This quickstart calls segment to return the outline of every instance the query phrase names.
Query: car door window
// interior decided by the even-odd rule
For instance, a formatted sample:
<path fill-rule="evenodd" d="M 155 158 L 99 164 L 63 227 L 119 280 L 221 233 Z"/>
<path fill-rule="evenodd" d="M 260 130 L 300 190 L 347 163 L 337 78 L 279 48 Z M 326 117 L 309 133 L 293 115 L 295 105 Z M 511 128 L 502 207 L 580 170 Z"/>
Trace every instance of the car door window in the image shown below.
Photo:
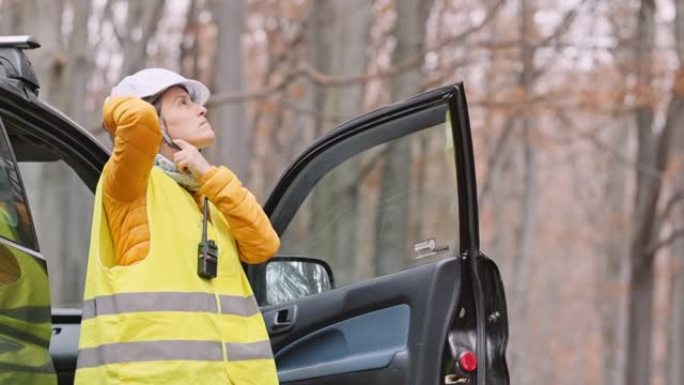
<path fill-rule="evenodd" d="M 14 384 L 33 383 L 57 383 L 49 350 L 49 344 L 52 331 L 50 319 L 50 294 L 45 261 L 38 252 L 29 209 L 20 178 L 2 119 L 0 117 L 0 368 L 0 383 Z"/>
<path fill-rule="evenodd" d="M 319 258 L 329 263 L 333 271 L 336 287 L 343 286 L 399 271 L 451 256 L 458 252 L 458 203 L 455 165 L 450 127 L 446 121 L 440 123 L 414 128 L 411 134 L 377 145 L 346 160 L 330 171 L 313 187 L 281 237 L 280 255 Z"/>
<path fill-rule="evenodd" d="M 90 234 L 90 225 L 94 195 L 72 168 L 62 159 L 62 155 L 51 146 L 36 137 L 26 135 L 30 130 L 24 122 L 14 116 L 1 116 L 7 134 L 7 142 L 11 147 L 16 158 L 15 174 L 23 187 L 22 204 L 18 207 L 26 207 L 26 201 L 30 206 L 30 217 L 27 212 L 26 217 L 33 220 L 28 229 L 35 230 L 32 249 L 39 250 L 47 262 L 51 291 L 53 308 L 80 308 L 82 300 L 85 271 Z"/>
<path fill-rule="evenodd" d="M 41 251 L 47 261 L 51 285 L 53 306 L 57 308 L 81 308 L 85 271 L 88 252 L 94 195 L 73 170 L 63 160 L 27 161 L 19 160 L 18 164 L 32 210 L 36 232 Z"/>
<path fill-rule="evenodd" d="M 14 157 L 8 142 L 3 124 L 0 136 L 0 236 L 37 251 L 37 244 L 32 226 L 30 215 L 27 205 L 26 196 L 22 187 L 14 160 Z"/>

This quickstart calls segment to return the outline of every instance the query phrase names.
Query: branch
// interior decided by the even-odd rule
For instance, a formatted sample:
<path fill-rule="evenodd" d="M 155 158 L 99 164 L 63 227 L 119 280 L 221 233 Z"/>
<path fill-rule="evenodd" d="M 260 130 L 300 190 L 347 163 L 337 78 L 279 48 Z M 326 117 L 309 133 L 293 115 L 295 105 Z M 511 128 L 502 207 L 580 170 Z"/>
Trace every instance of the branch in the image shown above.
<path fill-rule="evenodd" d="M 579 10 L 581 8 L 589 1 L 587 0 L 583 0 L 581 3 L 570 11 L 566 13 L 562 21 L 552 34 L 540 40 L 540 45 L 549 45 L 552 41 L 556 40 L 560 37 L 562 33 L 567 32 L 568 29 L 572 24 L 576 18 Z"/>
<path fill-rule="evenodd" d="M 421 63 L 416 64 L 415 60 L 413 59 L 408 62 L 387 69 L 374 74 L 368 74 L 352 77 L 337 77 L 325 74 L 311 67 L 308 63 L 302 62 L 295 68 L 285 73 L 283 77 L 276 83 L 259 90 L 243 92 L 229 92 L 217 94 L 211 98 L 207 105 L 212 106 L 227 103 L 231 103 L 242 102 L 251 99 L 259 99 L 266 98 L 282 91 L 291 83 L 303 77 L 318 85 L 330 87 L 341 87 L 365 83 L 372 80 L 397 76 L 412 69 Z"/>
<path fill-rule="evenodd" d="M 477 59 L 470 57 L 469 58 L 451 61 L 443 64 L 435 71 L 439 71 L 439 74 L 433 78 L 426 79 L 423 84 L 423 89 L 427 90 L 438 87 L 442 85 L 447 81 L 453 78 L 456 70 L 469 65 L 477 63 L 478 61 Z"/>
<path fill-rule="evenodd" d="M 652 255 L 661 248 L 669 245 L 679 238 L 684 237 L 684 228 L 681 228 L 674 231 L 668 236 L 666 238 L 662 239 L 649 247 L 649 251 L 647 255 Z"/>
<path fill-rule="evenodd" d="M 553 33 L 541 40 L 539 44 L 544 46 L 549 45 L 552 41 L 556 41 L 561 35 L 567 31 L 577 17 L 578 11 L 588 0 L 583 0 L 576 8 L 566 13 L 562 21 Z M 560 55 L 554 55 L 538 68 L 533 70 L 531 78 L 535 80 L 540 76 L 557 61 Z M 556 44 L 556 49 L 558 49 L 560 45 Z"/>
<path fill-rule="evenodd" d="M 259 90 L 243 92 L 227 92 L 217 94 L 211 97 L 206 106 L 214 106 L 226 103 L 232 103 L 243 102 L 252 99 L 263 99 L 283 91 L 288 85 L 303 75 L 304 71 L 301 69 L 294 69 L 287 72 L 279 81 L 272 85 L 266 87 Z"/>
<path fill-rule="evenodd" d="M 634 168 L 651 177 L 662 180 L 664 171 L 645 163 L 634 160 L 622 152 L 596 137 L 596 130 L 589 130 L 572 135 L 575 137 L 587 140 L 601 150 L 609 154 L 621 163 L 627 166 Z M 468 105 L 472 108 L 477 107 L 482 108 L 503 110 L 508 113 L 513 114 L 524 108 L 530 109 L 544 103 L 548 99 L 554 100 L 553 95 L 537 95 L 526 105 L 514 102 L 491 102 L 484 100 L 473 99 Z M 550 109 L 564 110 L 565 112 L 575 110 L 573 109 L 584 110 L 581 106 L 566 105 L 568 106 L 550 104 Z M 617 110 L 617 112 L 625 112 L 626 110 Z"/>
<path fill-rule="evenodd" d="M 190 2 L 185 17 L 185 22 L 183 34 L 184 37 L 180 45 L 180 58 L 179 60 L 181 72 L 185 71 L 196 79 L 201 77 L 199 72 L 198 35 L 198 9 L 197 0 L 190 0 Z M 184 42 L 188 37 L 192 37 L 192 43 L 188 45 Z M 184 67 L 186 62 L 190 62 L 191 68 Z"/>
<path fill-rule="evenodd" d="M 510 116 L 503 130 L 497 139 L 494 149 L 489 155 L 487 161 L 487 174 L 479 194 L 481 201 L 489 191 L 494 175 L 495 168 L 506 144 L 514 131 L 514 118 Z M 557 39 L 562 33 L 566 32 L 576 17 L 579 9 L 588 0 L 584 0 L 579 6 L 571 11 L 567 12 L 562 21 L 552 34 L 541 40 L 538 44 L 546 46 L 552 41 Z M 533 70 L 528 86 L 530 86 L 554 63 L 558 56 L 557 54 L 553 59 L 548 60 L 543 66 L 537 69 Z M 527 101 L 531 104 L 543 100 L 543 97 L 539 96 Z"/>
<path fill-rule="evenodd" d="M 514 131 L 514 118 L 510 116 L 497 140 L 493 150 L 489 155 L 487 161 L 487 174 L 479 194 L 481 201 L 489 191 L 495 172 L 495 168 L 506 144 Z M 566 13 L 562 21 L 552 34 L 541 40 L 538 44 L 546 46 L 563 34 L 571 26 L 577 15 L 578 11 L 588 0 L 583 0 L 579 6 Z M 537 69 L 533 70 L 527 86 L 531 86 L 539 77 L 542 74 L 557 60 L 558 55 L 555 55 L 552 59 L 548 60 L 543 66 Z M 540 100 L 538 96 L 536 99 Z"/>
<path fill-rule="evenodd" d="M 459 34 L 444 39 L 435 45 L 431 47 L 425 49 L 421 52 L 421 56 L 426 54 L 432 51 L 435 51 L 445 47 L 445 46 L 450 45 L 461 42 L 463 40 L 471 34 L 480 30 L 487 26 L 492 19 L 496 16 L 498 10 L 505 4 L 505 0 L 500 0 L 490 8 L 485 17 L 479 24 L 464 31 Z"/>
<path fill-rule="evenodd" d="M 158 25 L 164 10 L 165 4 L 165 0 L 158 0 L 152 8 L 147 8 L 145 13 L 142 15 L 142 19 L 140 25 L 142 28 L 142 36 L 141 41 L 146 46 L 150 39 L 158 29 Z"/>
<path fill-rule="evenodd" d="M 350 77 L 338 77 L 320 72 L 307 63 L 302 62 L 294 69 L 286 73 L 280 81 L 260 90 L 244 92 L 229 92 L 217 94 L 211 98 L 207 105 L 213 106 L 225 103 L 232 103 L 241 102 L 252 99 L 259 99 L 268 97 L 283 90 L 291 83 L 301 77 L 305 77 L 315 84 L 328 87 L 342 87 L 366 83 L 372 80 L 396 77 L 414 69 L 422 64 L 427 53 L 438 50 L 448 45 L 457 43 L 486 26 L 493 18 L 500 7 L 504 4 L 504 0 L 499 0 L 495 5 L 491 7 L 485 18 L 477 25 L 457 35 L 444 39 L 434 46 L 424 49 L 413 58 L 403 63 L 379 71 L 379 72 Z"/>
<path fill-rule="evenodd" d="M 578 134 L 578 138 L 583 138 L 588 140 L 601 150 L 609 153 L 624 164 L 635 168 L 647 175 L 657 180 L 663 179 L 663 171 L 642 162 L 635 161 L 630 159 L 624 154 L 599 139 L 591 133 L 586 132 Z"/>
<path fill-rule="evenodd" d="M 274 102 L 278 108 L 290 110 L 299 114 L 306 115 L 319 119 L 323 122 L 328 123 L 332 125 L 336 125 L 341 123 L 354 117 L 352 116 L 347 116 L 328 114 L 322 112 L 315 108 L 305 107 L 290 102 L 286 100 L 278 100 Z"/>
<path fill-rule="evenodd" d="M 672 195 L 667 202 L 663 210 L 657 217 L 656 222 L 656 226 L 653 228 L 659 228 L 668 218 L 670 214 L 677 204 L 684 199 L 684 194 L 681 190 Z"/>
<path fill-rule="evenodd" d="M 483 201 L 490 190 L 492 184 L 495 176 L 496 167 L 499 163 L 499 159 L 504 156 L 504 149 L 514 130 L 514 117 L 509 117 L 502 131 L 498 137 L 493 151 L 490 152 L 487 159 L 485 169 L 487 173 L 484 178 L 484 182 L 478 195 L 480 200 Z"/>
<path fill-rule="evenodd" d="M 114 35 L 118 42 L 121 47 L 125 44 L 121 33 L 113 16 L 112 8 L 113 6 L 114 0 L 108 0 L 105 4 L 101 23 L 99 24 L 99 28 L 100 32 L 97 36 L 103 36 L 101 31 L 105 21 L 109 19 L 111 24 Z"/>

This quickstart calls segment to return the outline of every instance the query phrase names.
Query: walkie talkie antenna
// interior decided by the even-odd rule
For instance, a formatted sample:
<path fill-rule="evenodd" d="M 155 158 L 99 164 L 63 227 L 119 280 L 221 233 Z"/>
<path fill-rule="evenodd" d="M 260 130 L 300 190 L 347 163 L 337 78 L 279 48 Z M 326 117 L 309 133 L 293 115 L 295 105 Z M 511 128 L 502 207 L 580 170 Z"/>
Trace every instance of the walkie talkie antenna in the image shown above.
<path fill-rule="evenodd" d="M 209 202 L 207 197 L 205 195 L 204 199 L 202 232 L 201 241 L 198 246 L 198 274 L 201 278 L 210 279 L 217 277 L 218 261 L 218 247 L 214 241 L 208 239 L 208 229 L 207 231 L 209 216 Z"/>
<path fill-rule="evenodd" d="M 208 242 L 207 241 L 208 235 L 207 225 L 208 219 L 208 199 L 205 195 L 204 199 L 203 216 L 202 241 L 204 243 Z"/>

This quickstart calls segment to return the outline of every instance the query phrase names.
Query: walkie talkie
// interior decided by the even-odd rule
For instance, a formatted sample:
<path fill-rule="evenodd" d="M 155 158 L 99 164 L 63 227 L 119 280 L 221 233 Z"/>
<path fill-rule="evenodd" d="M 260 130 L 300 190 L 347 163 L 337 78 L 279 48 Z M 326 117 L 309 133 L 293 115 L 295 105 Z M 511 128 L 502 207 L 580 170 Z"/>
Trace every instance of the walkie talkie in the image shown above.
<path fill-rule="evenodd" d="M 216 244 L 213 240 L 208 240 L 207 228 L 208 216 L 208 200 L 206 196 L 204 200 L 203 227 L 202 232 L 202 239 L 198 246 L 198 274 L 201 278 L 210 279 L 217 277 L 218 248 Z"/>

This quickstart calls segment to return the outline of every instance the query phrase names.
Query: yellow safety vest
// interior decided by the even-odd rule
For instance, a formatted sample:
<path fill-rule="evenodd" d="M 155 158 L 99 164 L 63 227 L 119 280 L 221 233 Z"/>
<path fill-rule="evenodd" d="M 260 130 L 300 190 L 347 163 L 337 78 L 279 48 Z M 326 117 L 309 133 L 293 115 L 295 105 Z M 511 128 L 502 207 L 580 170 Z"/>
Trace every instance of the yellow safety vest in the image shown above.
<path fill-rule="evenodd" d="M 10 258 L 16 261 L 20 270 L 19 278 L 11 283 L 0 284 L 0 384 L 23 384 L 52 385 L 57 384 L 57 378 L 49 352 L 49 345 L 52 331 L 49 284 L 44 261 L 9 245 L 0 245 L 0 263 L 7 263 Z M 6 221 L 0 219 L 0 235 L 14 239 Z M 4 211 L 0 215 L 4 216 Z"/>
<path fill-rule="evenodd" d="M 76 385 L 105 384 L 250 384 L 269 385 L 279 383 L 268 336 L 263 319 L 239 260 L 236 245 L 225 217 L 210 203 L 209 237 L 217 242 L 219 251 L 218 276 L 210 281 L 197 276 L 197 252 L 201 237 L 202 215 L 191 195 L 156 167 L 151 172 L 146 198 L 150 235 L 150 250 L 144 261 L 128 266 L 112 266 L 114 249 L 107 221 L 103 210 L 101 185 L 97 188 L 83 308 L 76 378 Z"/>

